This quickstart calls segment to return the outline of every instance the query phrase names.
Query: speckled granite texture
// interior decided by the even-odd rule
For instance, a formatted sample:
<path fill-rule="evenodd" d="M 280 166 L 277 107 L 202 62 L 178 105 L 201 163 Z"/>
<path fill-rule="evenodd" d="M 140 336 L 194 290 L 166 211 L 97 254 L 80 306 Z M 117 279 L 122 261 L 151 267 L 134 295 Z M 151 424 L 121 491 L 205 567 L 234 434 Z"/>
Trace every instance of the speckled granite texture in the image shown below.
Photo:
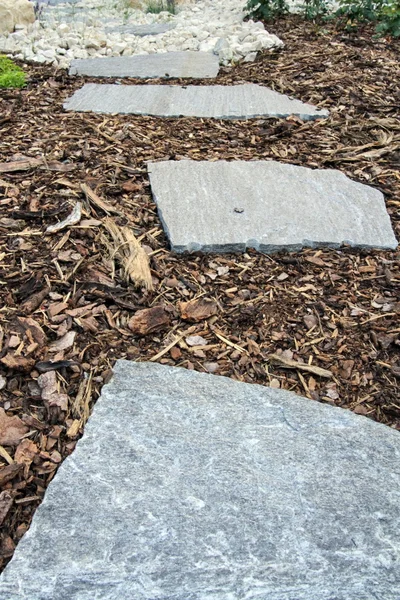
<path fill-rule="evenodd" d="M 380 248 L 395 249 L 397 244 L 382 193 L 371 187 L 353 181 L 337 170 L 312 169 L 273 161 L 217 161 L 213 162 L 183 160 L 149 163 L 148 168 L 152 192 L 173 251 L 240 252 L 253 248 L 267 253 L 285 249 L 293 251 L 306 247 L 338 247 L 345 244 L 361 248 Z"/>
<path fill-rule="evenodd" d="M 104 388 L 83 437 L 72 456 L 62 465 L 0 582 L 1 600 L 400 600 L 400 435 L 395 431 L 344 410 L 325 405 L 279 390 L 241 383 L 225 378 L 154 364 L 117 361 L 114 380 Z"/>

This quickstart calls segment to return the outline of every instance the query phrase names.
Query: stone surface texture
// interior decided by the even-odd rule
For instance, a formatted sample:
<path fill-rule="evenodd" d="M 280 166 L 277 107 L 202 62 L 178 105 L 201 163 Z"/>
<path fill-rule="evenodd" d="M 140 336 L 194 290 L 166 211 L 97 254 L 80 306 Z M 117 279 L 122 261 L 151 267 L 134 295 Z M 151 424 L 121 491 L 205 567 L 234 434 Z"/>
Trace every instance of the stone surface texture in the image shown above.
<path fill-rule="evenodd" d="M 109 56 L 120 56 L 141 55 L 179 51 L 215 52 L 221 64 L 228 64 L 244 60 L 249 61 L 254 60 L 258 51 L 284 45 L 276 35 L 268 33 L 261 22 L 244 21 L 243 0 L 225 0 L 221 3 L 214 0 L 179 0 L 177 14 L 173 15 L 164 11 L 156 15 L 144 11 L 147 2 L 132 3 L 132 7 L 124 0 L 84 0 L 64 2 L 52 0 L 40 0 L 40 17 L 23 31 L 0 35 L 0 52 L 6 52 L 19 59 L 52 64 L 66 69 L 72 60 Z M 154 28 L 153 34 L 143 36 L 144 29 L 135 28 Z M 13 4 L 16 0 L 5 0 Z"/>
<path fill-rule="evenodd" d="M 129 34 L 141 37 L 152 35 L 158 35 L 164 33 L 173 29 L 176 25 L 172 23 L 154 23 L 147 25 L 118 25 L 111 27 L 106 27 L 105 30 L 106 33 L 113 33 L 115 32 L 125 34 Z"/>
<path fill-rule="evenodd" d="M 178 117 L 182 116 L 204 118 L 231 119 L 245 119 L 263 116 L 276 117 L 284 117 L 294 114 L 305 120 L 309 120 L 328 116 L 327 110 L 319 110 L 312 106 L 256 84 L 247 84 L 231 86 L 214 85 L 210 86 L 123 85 L 103 84 L 86 84 L 80 89 L 63 105 L 68 110 L 88 112 L 148 115 L 167 117 Z"/>
<path fill-rule="evenodd" d="M 33 3 L 28 0 L 1 0 L 0 5 L 0 35 L 12 33 L 16 25 L 23 25 L 27 26 L 35 21 L 34 8 Z"/>
<path fill-rule="evenodd" d="M 400 433 L 347 411 L 305 399 L 285 391 L 236 382 L 226 378 L 153 364 L 118 361 L 113 382 L 104 388 L 83 437 L 72 456 L 61 466 L 16 553 L 0 580 L 0 597 L 9 600 L 396 600 L 400 599 Z"/>
<path fill-rule="evenodd" d="M 248 248 L 254 248 L 263 252 L 272 252 L 284 249 L 293 251 L 305 247 L 338 247 L 345 244 L 361 248 L 397 248 L 397 243 L 381 192 L 373 188 L 353 181 L 337 170 L 317 170 L 270 161 L 228 161 L 206 162 L 184 160 L 149 163 L 148 168 L 153 196 L 173 251 L 178 252 L 193 251 L 216 252 L 244 251 Z"/>
<path fill-rule="evenodd" d="M 218 57 L 211 53 L 186 51 L 188 52 L 175 52 L 149 55 L 125 57 L 116 57 L 76 60 L 72 61 L 69 73 L 71 75 L 83 75 L 99 77 L 124 77 L 147 78 L 213 78 L 218 75 L 219 67 Z"/>

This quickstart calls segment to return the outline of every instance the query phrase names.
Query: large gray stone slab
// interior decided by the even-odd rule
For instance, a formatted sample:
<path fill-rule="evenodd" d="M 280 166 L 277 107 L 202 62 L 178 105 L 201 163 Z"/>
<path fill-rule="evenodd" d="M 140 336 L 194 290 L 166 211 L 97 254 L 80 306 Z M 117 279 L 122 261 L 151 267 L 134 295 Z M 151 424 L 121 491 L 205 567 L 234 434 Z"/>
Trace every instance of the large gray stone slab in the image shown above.
<path fill-rule="evenodd" d="M 400 433 L 339 408 L 328 406 L 279 390 L 236 382 L 230 379 L 159 365 L 118 361 L 113 382 L 105 387 L 74 454 L 63 463 L 0 582 L 0 597 L 5 600 L 394 600 L 400 599 Z"/>
<path fill-rule="evenodd" d="M 219 58 L 212 53 L 204 52 L 181 51 L 146 55 L 112 57 L 85 59 L 76 59 L 71 62 L 69 75 L 83 75 L 97 77 L 120 77 L 151 78 L 213 78 L 217 76 L 219 69 Z M 113 98 L 112 102 L 117 102 L 120 97 L 125 104 L 127 91 L 140 90 L 140 86 L 115 86 L 107 88 L 103 86 L 96 89 L 100 97 L 106 93 L 108 99 Z M 84 85 L 84 90 L 91 91 L 90 97 L 93 98 L 93 85 L 89 88 Z M 122 95 L 116 89 L 123 89 Z M 125 112 L 123 109 L 111 112 Z M 97 96 L 95 91 L 94 98 Z M 106 110 L 101 112 L 110 112 Z"/>
<path fill-rule="evenodd" d="M 244 251 L 248 248 L 254 248 L 263 252 L 272 252 L 284 249 L 295 251 L 305 247 L 339 247 L 344 244 L 356 247 L 394 249 L 397 243 L 381 192 L 373 188 L 353 181 L 337 170 L 317 170 L 270 161 L 202 162 L 183 160 L 149 163 L 148 168 L 153 196 L 173 251 L 178 252 L 193 251 L 216 252 Z"/>
<path fill-rule="evenodd" d="M 117 32 L 123 34 L 129 34 L 141 37 L 153 35 L 157 35 L 165 33 L 177 27 L 175 23 L 152 23 L 154 24 L 134 25 L 117 25 L 105 28 L 106 33 L 113 33 Z"/>
<path fill-rule="evenodd" d="M 265 87 L 254 84 L 246 84 L 234 86 L 183 86 L 161 85 L 143 85 L 135 86 L 104 84 L 86 84 L 73 95 L 63 106 L 68 110 L 87 112 L 134 114 L 167 117 L 188 117 L 230 119 L 243 119 L 259 117 L 286 117 L 293 114 L 305 120 L 309 120 L 328 116 L 327 110 L 319 110 L 312 106 L 293 99 Z"/>

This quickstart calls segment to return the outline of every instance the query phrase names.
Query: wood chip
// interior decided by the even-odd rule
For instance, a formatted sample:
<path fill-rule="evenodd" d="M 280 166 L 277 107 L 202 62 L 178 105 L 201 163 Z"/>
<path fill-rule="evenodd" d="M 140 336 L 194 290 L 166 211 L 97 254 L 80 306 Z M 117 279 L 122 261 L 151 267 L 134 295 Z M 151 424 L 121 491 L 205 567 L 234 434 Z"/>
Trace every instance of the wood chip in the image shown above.
<path fill-rule="evenodd" d="M 193 322 L 198 322 L 206 319 L 218 313 L 218 305 L 216 301 L 210 298 L 204 297 L 199 297 L 201 298 L 191 300 L 187 302 L 179 302 L 179 309 L 181 314 L 181 318 Z"/>
<path fill-rule="evenodd" d="M 131 331 L 137 335 L 144 336 L 163 329 L 169 325 L 170 321 L 170 316 L 164 306 L 159 305 L 154 307 L 137 311 L 135 315 L 129 320 L 128 326 Z"/>
<path fill-rule="evenodd" d="M 2 407 L 0 409 L 0 444 L 6 446 L 16 446 L 20 441 L 24 435 L 28 432 L 28 428 L 27 428 L 19 417 L 15 415 L 13 416 L 8 416 Z"/>
<path fill-rule="evenodd" d="M 117 209 L 108 203 L 103 200 L 91 189 L 89 185 L 84 183 L 80 185 L 82 190 L 85 194 L 87 199 L 98 208 L 99 208 L 103 211 L 108 215 L 113 214 L 120 214 L 121 211 Z"/>
<path fill-rule="evenodd" d="M 333 373 L 331 371 L 315 366 L 297 362 L 297 361 L 291 359 L 285 358 L 277 354 L 271 354 L 267 359 L 272 363 L 281 366 L 285 368 L 296 369 L 303 371 L 309 372 L 315 375 L 322 377 L 329 378 L 333 377 Z"/>

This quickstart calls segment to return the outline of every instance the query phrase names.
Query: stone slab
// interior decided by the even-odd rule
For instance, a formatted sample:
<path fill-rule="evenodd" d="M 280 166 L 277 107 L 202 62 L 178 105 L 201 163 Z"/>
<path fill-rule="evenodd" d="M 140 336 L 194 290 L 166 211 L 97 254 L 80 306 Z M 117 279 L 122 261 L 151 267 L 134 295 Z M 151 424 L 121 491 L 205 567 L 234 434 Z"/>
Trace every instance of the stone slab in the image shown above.
<path fill-rule="evenodd" d="M 176 27 L 176 23 L 152 23 L 154 24 L 136 25 L 118 25 L 105 28 L 106 33 L 115 33 L 128 34 L 137 36 L 142 37 L 153 35 L 159 35 L 168 32 Z"/>
<path fill-rule="evenodd" d="M 360 416 L 283 391 L 161 365 L 118 361 L 113 382 L 105 387 L 74 454 L 65 461 L 49 487 L 28 531 L 0 580 L 0 598 L 10 600 L 398 600 L 400 596 L 400 433 Z"/>
<path fill-rule="evenodd" d="M 293 99 L 265 87 L 254 84 L 246 84 L 234 86 L 183 86 L 161 85 L 138 85 L 86 84 L 73 95 L 64 105 L 64 109 L 84 112 L 115 113 L 158 116 L 163 117 L 188 117 L 230 119 L 245 119 L 259 117 L 286 117 L 293 114 L 305 120 L 309 120 L 328 116 L 328 112 Z"/>
<path fill-rule="evenodd" d="M 184 160 L 149 163 L 148 169 L 153 196 L 173 251 L 234 252 L 254 248 L 263 252 L 272 252 L 284 249 L 292 251 L 307 247 L 339 247 L 344 244 L 361 248 L 396 249 L 397 243 L 381 192 L 373 188 L 353 181 L 337 170 L 317 170 L 271 161 L 228 161 L 206 162 Z"/>
<path fill-rule="evenodd" d="M 118 77 L 153 78 L 213 78 L 217 76 L 219 69 L 219 58 L 213 54 L 206 52 L 199 52 L 182 51 L 145 55 L 112 57 L 85 59 L 76 59 L 71 62 L 69 75 L 83 75 L 97 77 Z M 93 97 L 93 88 L 83 87 L 84 91 L 89 91 L 90 98 L 96 98 L 96 92 L 102 97 L 105 93 L 108 99 L 113 98 L 112 102 L 118 102 L 119 97 L 125 105 L 127 92 L 136 90 L 138 94 L 141 86 L 117 86 L 111 89 L 100 87 L 96 90 Z M 124 112 L 124 110 L 113 111 L 111 112 Z M 123 89 L 122 93 L 116 90 Z"/>

